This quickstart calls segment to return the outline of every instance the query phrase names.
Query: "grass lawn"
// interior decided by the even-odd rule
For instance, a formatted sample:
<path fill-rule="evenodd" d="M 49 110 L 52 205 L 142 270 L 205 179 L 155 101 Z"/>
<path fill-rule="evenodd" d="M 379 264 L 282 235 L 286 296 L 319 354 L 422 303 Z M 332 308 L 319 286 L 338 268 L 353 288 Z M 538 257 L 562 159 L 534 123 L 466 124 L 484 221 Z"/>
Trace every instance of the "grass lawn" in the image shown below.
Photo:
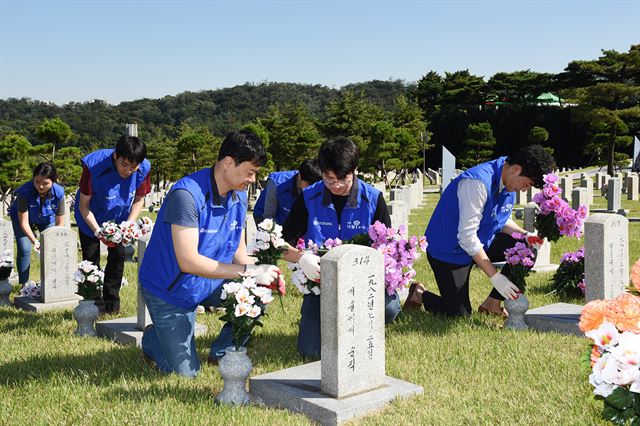
<path fill-rule="evenodd" d="M 444 320 L 421 311 L 403 315 L 386 329 L 386 348 L 387 374 L 421 385 L 425 390 L 424 395 L 390 404 L 382 411 L 352 423 L 361 425 L 432 425 L 487 424 L 522 425 L 571 425 L 604 424 L 599 418 L 602 403 L 593 399 L 586 372 L 581 370 L 579 359 L 587 347 L 588 339 L 553 333 L 504 331 L 501 319 L 475 314 L 468 319 Z M 213 398 L 223 387 L 217 369 L 206 364 L 195 379 L 161 375 L 143 363 L 140 350 L 130 346 L 121 346 L 104 339 L 75 337 L 71 310 L 38 314 L 0 307 L 0 425 L 83 424 L 127 425 L 132 424 L 283 425 L 311 424 L 305 417 L 279 410 L 255 407 L 233 408 L 214 405 Z M 276 302 L 266 319 L 264 328 L 258 330 L 249 351 L 255 375 L 301 364 L 295 348 L 301 297 L 291 284 L 282 311 Z M 551 274 L 532 274 L 528 292 L 532 308 L 561 300 L 556 295 L 544 296 L 550 289 Z M 122 316 L 135 316 L 137 279 L 135 263 L 126 263 L 125 274 L 130 284 L 122 289 Z M 209 334 L 196 339 L 200 360 L 207 359 L 210 344 L 222 325 L 216 313 L 198 315 L 198 321 L 209 326 Z M 429 193 L 425 205 L 411 214 L 410 233 L 422 235 L 438 197 Z M 491 290 L 490 283 L 476 267 L 471 278 L 472 304 L 475 308 Z M 418 278 L 431 290 L 437 289 L 424 255 L 417 263 Z M 579 247 L 580 241 L 564 239 L 553 245 L 552 260 L 557 263 L 563 252 Z M 640 225 L 633 222 L 630 226 L 631 262 L 640 256 L 639 237 Z M 631 216 L 640 216 L 638 201 L 632 205 L 625 203 L 625 208 L 632 210 Z M 32 278 L 38 277 L 37 259 L 33 259 Z M 596 203 L 602 203 L 602 197 L 596 197 Z"/>

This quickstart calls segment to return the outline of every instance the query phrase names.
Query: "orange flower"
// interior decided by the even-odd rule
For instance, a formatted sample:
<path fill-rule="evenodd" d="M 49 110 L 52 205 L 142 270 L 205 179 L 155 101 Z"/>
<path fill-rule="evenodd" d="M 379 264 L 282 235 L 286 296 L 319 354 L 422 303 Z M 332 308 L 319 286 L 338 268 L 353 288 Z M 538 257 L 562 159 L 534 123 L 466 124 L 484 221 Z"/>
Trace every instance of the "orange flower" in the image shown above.
<path fill-rule="evenodd" d="M 588 303 L 584 306 L 580 317 L 579 328 L 585 333 L 594 329 L 597 329 L 603 322 L 609 308 L 609 304 L 608 301 L 602 300 L 595 300 Z"/>
<path fill-rule="evenodd" d="M 636 291 L 640 292 L 640 260 L 639 258 L 632 267 L 631 270 L 631 274 L 630 274 L 632 285 L 635 287 Z"/>
<path fill-rule="evenodd" d="M 593 346 L 590 357 L 590 365 L 592 368 L 601 356 L 601 353 L 598 348 L 597 345 L 593 345 Z"/>
<path fill-rule="evenodd" d="M 640 333 L 640 297 L 627 293 L 623 293 L 613 301 L 617 308 L 612 312 L 614 316 L 613 321 L 617 328 L 622 332 L 627 331 L 632 332 L 637 334 Z"/>

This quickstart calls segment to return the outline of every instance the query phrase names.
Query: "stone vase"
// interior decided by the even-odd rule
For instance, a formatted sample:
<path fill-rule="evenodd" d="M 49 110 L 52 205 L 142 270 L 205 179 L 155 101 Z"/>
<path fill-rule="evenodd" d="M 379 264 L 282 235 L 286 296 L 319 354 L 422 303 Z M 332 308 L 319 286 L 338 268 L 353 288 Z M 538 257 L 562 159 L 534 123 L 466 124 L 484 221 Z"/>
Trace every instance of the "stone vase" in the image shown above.
<path fill-rule="evenodd" d="M 226 348 L 226 354 L 219 360 L 219 372 L 224 381 L 224 385 L 222 391 L 217 395 L 216 400 L 221 403 L 231 405 L 246 405 L 250 403 L 250 396 L 246 390 L 246 381 L 252 369 L 252 363 L 246 352 L 246 348 L 242 347 L 237 351 L 234 345 Z"/>
<path fill-rule="evenodd" d="M 9 298 L 9 296 L 13 288 L 12 287 L 8 280 L 0 280 L 0 306 L 10 306 L 11 304 Z"/>
<path fill-rule="evenodd" d="M 78 306 L 73 310 L 73 315 L 77 322 L 77 327 L 74 334 L 81 336 L 96 336 L 95 323 L 99 313 L 98 307 L 95 305 L 95 301 L 91 300 L 81 300 Z"/>
<path fill-rule="evenodd" d="M 525 321 L 525 314 L 529 307 L 529 302 L 527 296 L 520 292 L 518 296 L 515 300 L 506 299 L 504 303 L 505 308 L 509 315 L 505 323 L 505 328 L 517 330 L 524 330 L 529 328 Z"/>

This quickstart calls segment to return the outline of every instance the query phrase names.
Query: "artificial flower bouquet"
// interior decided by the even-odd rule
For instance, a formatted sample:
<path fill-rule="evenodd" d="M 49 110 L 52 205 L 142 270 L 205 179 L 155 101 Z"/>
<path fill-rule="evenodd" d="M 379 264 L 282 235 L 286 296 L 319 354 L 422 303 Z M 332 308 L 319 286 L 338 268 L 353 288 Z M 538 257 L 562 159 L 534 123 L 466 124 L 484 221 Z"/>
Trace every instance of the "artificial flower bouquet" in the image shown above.
<path fill-rule="evenodd" d="M 8 249 L 3 254 L 0 258 L 0 280 L 7 280 L 10 275 L 14 265 L 13 257 Z"/>
<path fill-rule="evenodd" d="M 25 297 L 29 297 L 33 299 L 40 300 L 41 296 L 41 287 L 40 283 L 37 283 L 33 281 L 28 281 L 20 290 L 20 296 Z"/>
<path fill-rule="evenodd" d="M 145 219 L 142 223 L 146 231 L 142 232 L 140 224 L 133 221 L 123 221 L 119 224 L 117 224 L 113 221 L 104 222 L 101 227 L 97 232 L 96 236 L 107 242 L 109 246 L 114 247 L 121 243 L 124 246 L 134 246 L 140 237 L 151 230 L 153 226 L 153 222 L 147 218 L 140 218 Z"/>
<path fill-rule="evenodd" d="M 122 236 L 121 243 L 124 246 L 134 246 L 142 234 L 141 233 L 137 223 L 132 221 L 124 221 L 120 223 L 119 228 Z"/>
<path fill-rule="evenodd" d="M 272 219 L 265 219 L 257 225 L 257 231 L 253 239 L 247 245 L 247 253 L 257 258 L 256 264 L 260 264 L 277 265 L 278 260 L 282 258 L 283 253 L 289 248 L 286 243 L 282 238 L 282 227 L 274 222 Z M 279 275 L 277 279 L 267 287 L 270 289 L 276 291 L 280 299 L 286 292 L 286 285 L 282 275 Z"/>
<path fill-rule="evenodd" d="M 100 296 L 104 279 L 104 272 L 99 269 L 96 265 L 89 261 L 85 260 L 78 264 L 78 269 L 73 275 L 73 280 L 77 283 L 78 291 L 75 293 L 87 300 L 94 300 Z"/>
<path fill-rule="evenodd" d="M 509 280 L 517 287 L 520 293 L 524 294 L 526 290 L 526 279 L 535 263 L 535 255 L 532 249 L 524 242 L 525 236 L 519 233 L 515 232 L 511 236 L 517 240 L 522 240 L 515 243 L 514 247 L 509 248 L 504 251 L 505 259 L 506 263 L 511 266 L 504 271 Z"/>
<path fill-rule="evenodd" d="M 640 425 L 640 296 L 626 292 L 612 300 L 595 300 L 584 305 L 578 326 L 593 343 L 585 360 L 589 362 L 591 373 L 588 381 L 594 388 L 594 394 L 605 401 L 602 413 L 604 419 L 620 425 L 625 424 Z M 636 281 L 632 283 L 636 291 L 640 286 L 640 280 L 636 272 Z"/>
<path fill-rule="evenodd" d="M 146 216 L 144 216 L 139 218 L 136 222 L 140 232 L 140 235 L 145 235 L 151 233 L 153 229 L 154 224 L 151 218 Z"/>
<path fill-rule="evenodd" d="M 385 279 L 385 287 L 388 294 L 392 295 L 400 289 L 409 285 L 416 274 L 413 264 L 420 254 L 417 250 L 426 251 L 427 242 L 425 237 L 407 236 L 406 227 L 402 225 L 397 229 L 387 226 L 377 220 L 373 225 L 369 225 L 368 234 L 360 234 L 347 241 L 343 241 L 338 238 L 334 239 L 328 239 L 319 244 L 309 240 L 306 244 L 303 239 L 299 239 L 296 248 L 300 250 L 308 250 L 317 255 L 323 255 L 332 248 L 345 244 L 355 244 L 369 246 L 381 252 L 384 257 Z M 292 280 L 298 289 L 304 294 L 320 295 L 320 290 L 319 284 L 308 280 L 303 271 L 295 263 L 289 263 L 292 273 Z"/>
<path fill-rule="evenodd" d="M 533 200 L 538 206 L 538 212 L 535 219 L 535 225 L 538 232 L 538 236 L 553 242 L 557 241 L 561 236 L 580 237 L 583 231 L 583 223 L 587 216 L 587 211 L 585 206 L 580 206 L 577 210 L 573 210 L 566 201 L 561 198 L 562 191 L 556 184 L 558 179 L 557 175 L 551 173 L 544 176 L 544 185 L 542 191 L 538 193 L 534 196 Z"/>
<path fill-rule="evenodd" d="M 221 305 L 225 312 L 220 319 L 225 322 L 231 324 L 233 340 L 236 350 L 239 350 L 242 345 L 251 334 L 256 326 L 262 326 L 259 316 L 264 315 L 265 307 L 273 301 L 272 291 L 268 288 L 256 284 L 254 277 L 246 275 L 240 280 L 227 282 L 223 286 L 221 297 L 223 301 Z"/>
<path fill-rule="evenodd" d="M 584 297 L 586 291 L 584 276 L 585 270 L 584 247 L 582 247 L 575 252 L 568 252 L 563 254 L 560 264 L 552 279 L 554 286 L 553 292 L 557 292 L 568 296 L 577 297 Z"/>

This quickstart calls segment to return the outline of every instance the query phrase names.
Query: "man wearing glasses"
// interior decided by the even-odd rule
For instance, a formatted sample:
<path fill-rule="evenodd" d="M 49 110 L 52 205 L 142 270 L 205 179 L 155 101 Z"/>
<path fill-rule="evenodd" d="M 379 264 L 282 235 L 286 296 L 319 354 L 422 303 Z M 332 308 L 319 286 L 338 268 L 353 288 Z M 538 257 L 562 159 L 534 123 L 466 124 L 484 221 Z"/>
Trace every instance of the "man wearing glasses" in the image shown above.
<path fill-rule="evenodd" d="M 329 238 L 334 239 L 348 240 L 359 234 L 366 234 L 370 224 L 379 221 L 389 227 L 391 223 L 385 200 L 381 192 L 355 176 L 359 156 L 357 147 L 349 138 L 340 138 L 324 142 L 319 149 L 318 160 L 322 176 L 322 180 L 306 188 L 293 204 L 290 214 L 283 227 L 283 239 L 294 246 L 301 236 L 305 241 L 312 240 L 320 244 Z M 304 358 L 320 359 L 320 297 L 309 293 L 303 299 L 297 347 Z M 315 255 L 296 250 L 292 248 L 283 257 L 290 262 L 298 262 L 308 279 L 315 281 L 320 280 L 320 258 Z M 385 323 L 393 322 L 400 309 L 400 305 L 398 295 L 388 296 L 385 291 Z"/>

